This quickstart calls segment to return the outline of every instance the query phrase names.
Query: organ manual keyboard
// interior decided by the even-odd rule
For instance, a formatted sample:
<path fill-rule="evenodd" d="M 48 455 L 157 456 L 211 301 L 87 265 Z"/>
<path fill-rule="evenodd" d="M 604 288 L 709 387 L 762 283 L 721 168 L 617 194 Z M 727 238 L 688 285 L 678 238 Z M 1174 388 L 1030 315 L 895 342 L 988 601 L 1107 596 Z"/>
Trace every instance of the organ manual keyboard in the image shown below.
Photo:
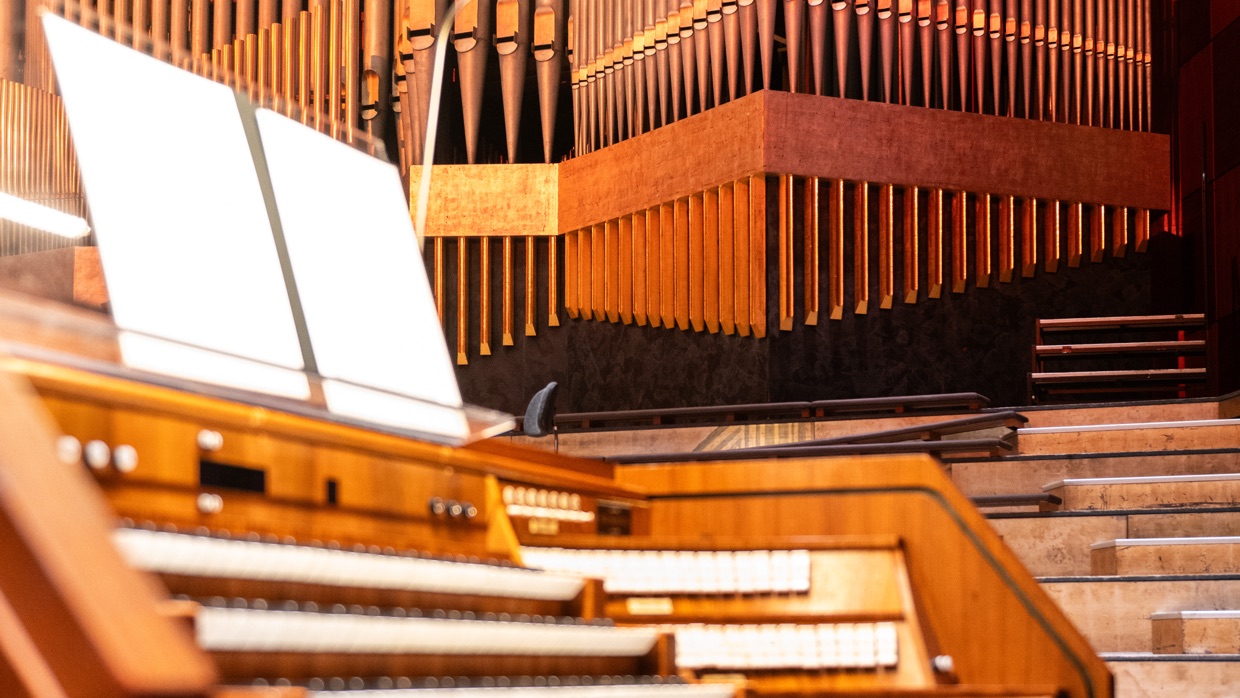
<path fill-rule="evenodd" d="M 7 295 L 1 299 L 5 414 L 0 427 L 3 531 L 4 695 L 44 696 L 43 685 L 59 685 L 65 695 L 223 695 L 226 690 L 377 697 L 488 698 L 503 690 L 540 698 L 725 698 L 742 686 L 755 695 L 1109 696 L 1112 684 L 1105 666 L 930 458 L 913 457 L 619 467 L 483 441 L 459 447 L 429 444 L 302 409 L 186 381 L 164 381 L 117 366 L 110 322 L 97 314 Z M 528 509 L 511 510 L 519 488 L 534 495 Z M 19 378 L 33 384 L 43 408 L 21 393 Z M 185 622 L 193 625 L 196 644 L 177 632 Z"/>

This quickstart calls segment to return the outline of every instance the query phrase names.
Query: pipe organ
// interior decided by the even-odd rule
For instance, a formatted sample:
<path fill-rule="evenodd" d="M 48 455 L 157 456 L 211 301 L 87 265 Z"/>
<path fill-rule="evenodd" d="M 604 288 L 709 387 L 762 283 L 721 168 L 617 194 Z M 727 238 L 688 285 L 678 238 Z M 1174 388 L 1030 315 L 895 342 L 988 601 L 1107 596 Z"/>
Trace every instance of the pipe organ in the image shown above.
<path fill-rule="evenodd" d="M 439 153 L 464 152 L 465 171 L 441 161 L 434 173 L 455 186 L 434 187 L 426 251 L 446 332 L 461 364 L 515 342 L 518 322 L 527 336 L 574 318 L 755 337 L 958 293 L 1144 251 L 1169 206 L 1169 139 L 1152 131 L 1152 0 L 580 0 L 490 0 L 470 2 L 443 28 L 446 0 L 214 0 L 118 0 L 66 7 L 67 13 L 105 33 L 222 81 L 335 137 L 352 141 L 360 128 L 388 147 L 416 190 L 430 110 L 431 79 L 441 29 L 460 102 L 433 116 L 458 117 L 462 141 Z M 8 77 L 6 110 L 31 127 L 10 139 L 38 155 L 23 172 L 26 192 L 82 209 L 69 146 L 58 120 L 51 70 L 38 39 L 37 0 L 27 1 L 24 61 L 7 55 Z M 539 129 L 522 131 L 526 90 L 536 91 Z M 527 152 L 541 152 L 543 164 L 518 164 L 522 134 L 538 137 Z M 670 187 L 661 172 L 678 168 L 711 173 Z M 811 107 L 777 114 L 769 104 L 790 93 Z M 775 152 L 801 144 L 816 155 L 776 164 Z M 492 158 L 509 164 L 474 165 L 487 138 L 496 139 Z M 481 126 L 487 113 L 503 123 L 503 142 Z M 852 154 L 891 166 L 845 167 Z M 1015 178 L 1003 170 L 1041 170 L 1042 177 Z M 1105 168 L 1114 187 L 1097 182 Z"/>
<path fill-rule="evenodd" d="M 0 293 L 0 395 L 7 407 L 0 421 L 0 542 L 7 563 L 0 568 L 0 622 L 7 643 L 0 657 L 0 684 L 6 696 L 89 695 L 148 696 L 474 698 L 509 689 L 543 698 L 707 698 L 839 695 L 1102 698 L 1113 694 L 1107 668 L 933 460 L 925 456 L 750 462 L 624 468 L 486 441 L 459 447 L 429 444 L 283 403 L 242 402 L 206 387 L 136 373 L 118 364 L 115 327 L 102 315 Z"/>

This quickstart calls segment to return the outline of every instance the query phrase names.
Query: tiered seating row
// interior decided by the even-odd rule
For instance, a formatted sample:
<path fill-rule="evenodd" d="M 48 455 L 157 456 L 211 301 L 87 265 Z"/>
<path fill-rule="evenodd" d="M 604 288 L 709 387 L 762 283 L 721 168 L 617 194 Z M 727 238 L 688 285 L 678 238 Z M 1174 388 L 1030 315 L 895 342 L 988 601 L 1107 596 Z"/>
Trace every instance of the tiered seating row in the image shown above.
<path fill-rule="evenodd" d="M 898 663 L 897 629 L 894 622 L 799 625 L 794 624 L 738 625 L 691 625 L 675 626 L 677 667 L 690 669 L 773 670 L 783 669 L 813 670 L 894 668 Z"/>
<path fill-rule="evenodd" d="M 602 550 L 528 547 L 522 549 L 522 557 L 527 565 L 548 570 L 604 579 L 604 590 L 611 594 L 740 594 L 807 593 L 810 587 L 810 552 L 805 550 L 696 551 Z"/>

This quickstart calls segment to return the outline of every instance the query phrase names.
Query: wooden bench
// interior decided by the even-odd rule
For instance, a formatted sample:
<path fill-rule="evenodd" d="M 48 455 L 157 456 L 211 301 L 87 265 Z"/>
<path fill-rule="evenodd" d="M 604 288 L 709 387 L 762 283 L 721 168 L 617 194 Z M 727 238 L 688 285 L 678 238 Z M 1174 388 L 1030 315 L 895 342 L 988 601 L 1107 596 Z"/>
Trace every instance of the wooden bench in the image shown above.
<path fill-rule="evenodd" d="M 1042 319 L 1037 321 L 1029 382 L 1030 395 L 1035 403 L 1070 400 L 1082 395 L 1115 395 L 1184 393 L 1191 387 L 1206 381 L 1207 375 L 1205 368 L 1185 366 L 1184 358 L 1204 356 L 1207 344 L 1204 338 L 1188 338 L 1185 334 L 1205 332 L 1206 322 L 1204 314 Z M 1096 362 L 1089 366 L 1049 367 L 1047 363 L 1078 359 Z M 1153 360 L 1154 365 L 1133 368 L 1129 359 Z M 1118 335 L 1115 341 L 1098 341 L 1099 336 Z M 1176 333 L 1172 340 L 1165 337 L 1168 332 Z M 1076 338 L 1083 341 L 1065 341 Z"/>

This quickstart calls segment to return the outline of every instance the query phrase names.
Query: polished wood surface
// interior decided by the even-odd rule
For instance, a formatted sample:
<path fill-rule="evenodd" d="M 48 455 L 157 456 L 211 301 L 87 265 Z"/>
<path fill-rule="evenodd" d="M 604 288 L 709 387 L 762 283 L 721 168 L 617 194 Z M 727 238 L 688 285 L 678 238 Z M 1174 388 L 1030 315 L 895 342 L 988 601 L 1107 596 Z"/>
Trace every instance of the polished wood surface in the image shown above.
<path fill-rule="evenodd" d="M 1111 678 L 1105 666 L 979 514 L 953 486 L 932 458 L 917 456 L 871 458 L 645 466 L 619 469 L 617 481 L 647 490 L 652 502 L 652 536 L 668 533 L 693 536 L 890 534 L 901 537 L 921 619 L 933 639 L 928 641 L 933 653 L 953 655 L 960 680 L 968 684 L 1036 683 L 1049 680 L 1076 696 L 1110 696 Z"/>
<path fill-rule="evenodd" d="M 7 406 L 0 424 L 0 460 L 5 486 L 0 489 L 0 546 L 6 559 L 0 574 L 0 590 L 5 600 L 0 612 L 0 647 L 7 662 L 19 662 L 16 675 L 0 671 L 0 680 L 18 680 L 18 687 L 6 686 L 5 695 L 56 696 L 47 690 L 55 685 L 69 696 L 203 695 L 215 680 L 215 671 L 179 627 L 156 612 L 156 602 L 163 594 L 150 581 L 126 566 L 106 537 L 111 516 L 107 505 L 84 471 L 64 467 L 53 450 L 55 429 L 20 378 L 0 373 L 0 397 Z M 44 658 L 45 667 L 30 659 L 32 651 Z"/>

